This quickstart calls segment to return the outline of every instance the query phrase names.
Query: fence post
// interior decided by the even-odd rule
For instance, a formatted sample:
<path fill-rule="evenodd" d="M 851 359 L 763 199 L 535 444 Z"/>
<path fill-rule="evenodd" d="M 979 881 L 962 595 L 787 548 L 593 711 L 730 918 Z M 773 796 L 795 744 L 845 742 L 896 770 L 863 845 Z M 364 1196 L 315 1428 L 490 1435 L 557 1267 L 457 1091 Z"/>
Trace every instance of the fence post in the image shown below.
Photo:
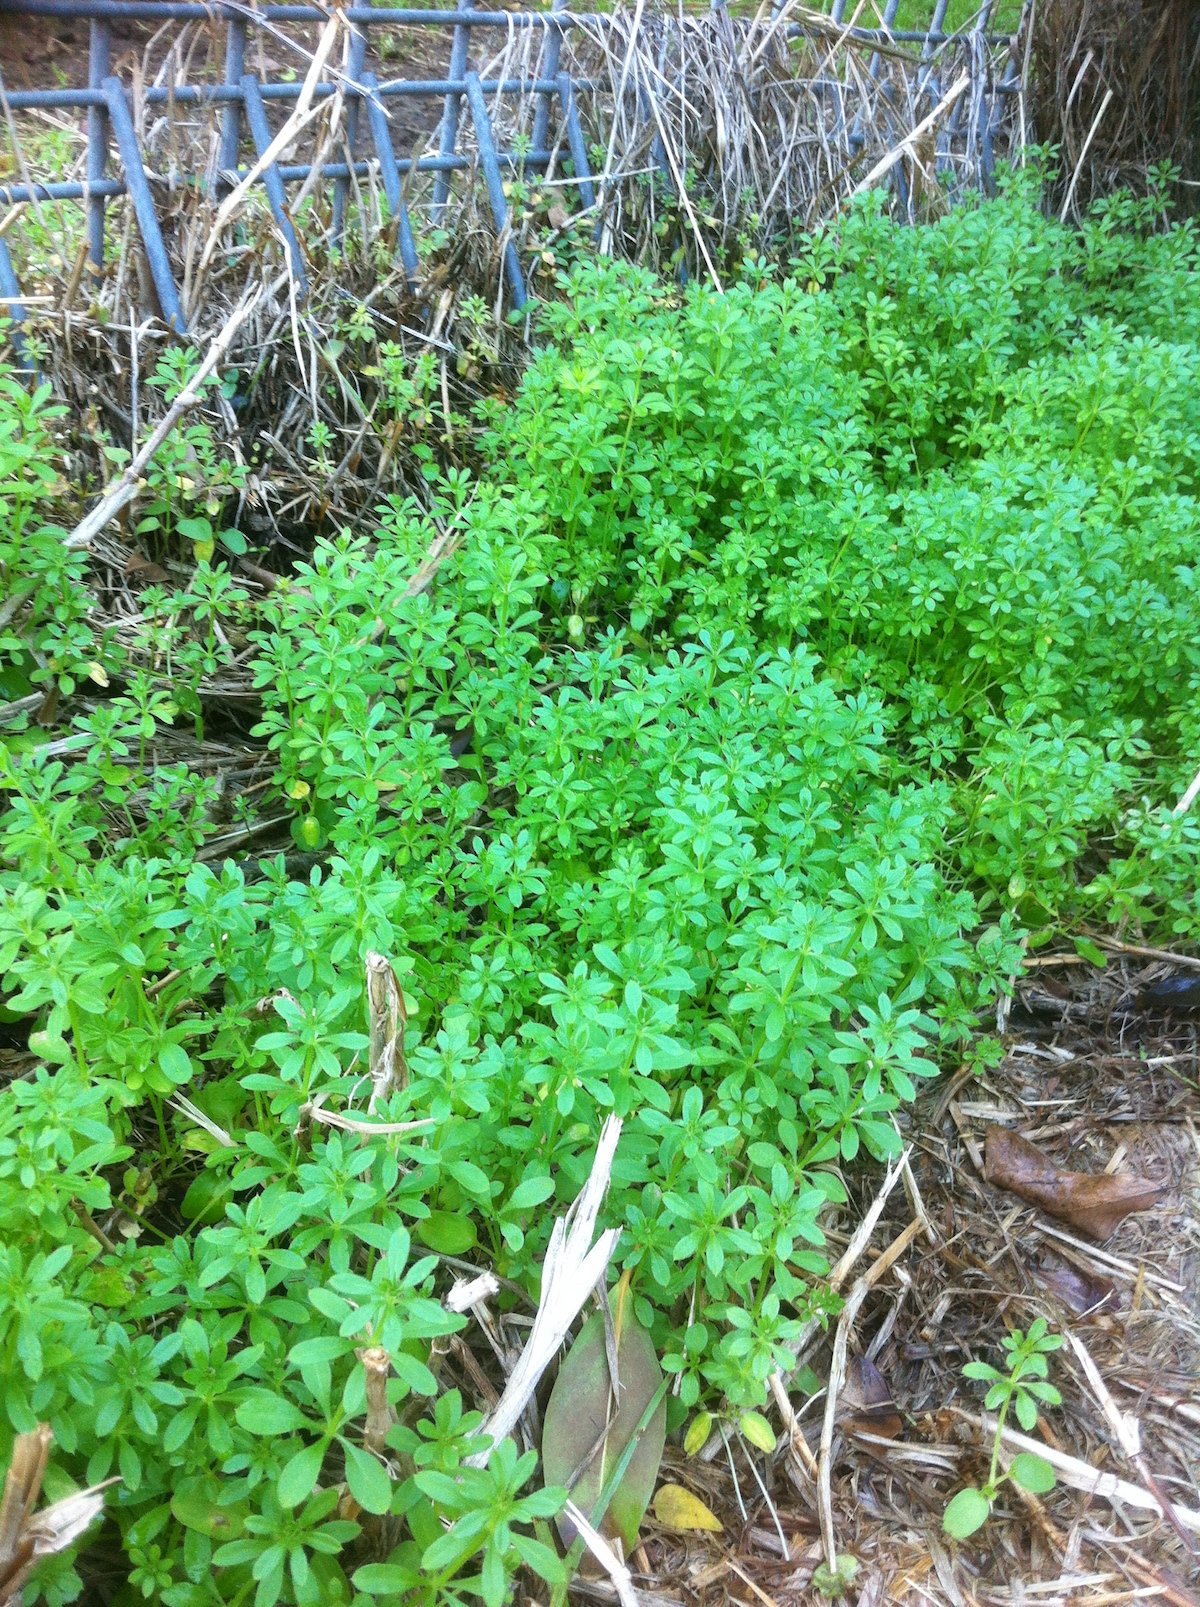
<path fill-rule="evenodd" d="M 439 136 L 438 156 L 444 158 L 452 157 L 455 153 L 459 123 L 461 96 L 460 92 L 452 91 L 446 95 Z M 457 24 L 454 31 L 448 77 L 455 83 L 463 81 L 469 60 L 471 30 L 469 25 Z M 450 176 L 448 171 L 439 171 L 435 176 L 431 217 L 435 224 L 441 221 L 449 194 Z M 460 0 L 460 9 L 466 11 L 475 9 L 475 0 Z"/>
<path fill-rule="evenodd" d="M 921 51 L 921 66 L 929 69 L 918 74 L 917 83 L 918 97 L 927 85 L 934 104 L 942 97 L 938 77 L 933 59 L 939 46 L 935 36 L 943 32 L 949 0 L 937 0 Z"/>
<path fill-rule="evenodd" d="M 595 205 L 595 193 L 590 174 L 587 150 L 574 97 L 573 84 L 569 74 L 564 72 L 558 75 L 557 82 L 566 128 L 568 147 L 574 168 L 580 197 L 585 208 L 589 210 Z"/>
<path fill-rule="evenodd" d="M 861 109 L 856 115 L 847 139 L 847 151 L 852 157 L 865 143 L 865 136 L 863 130 L 863 113 Z M 892 28 L 899 5 L 899 0 L 886 0 L 881 20 L 883 31 L 888 32 Z M 878 83 L 883 65 L 883 56 L 877 51 L 872 54 L 868 66 L 868 77 L 871 85 Z M 843 21 L 836 4 L 831 15 L 835 21 Z M 844 10 L 844 0 L 840 9 Z"/>
<path fill-rule="evenodd" d="M 25 318 L 25 309 L 20 299 L 20 290 L 6 240 L 0 235 L 0 295 L 5 299 L 0 306 L 0 316 L 7 316 L 12 326 L 10 336 L 18 363 L 23 372 L 31 375 L 35 373 L 34 365 L 30 359 L 19 329 Z"/>
<path fill-rule="evenodd" d="M 348 175 L 335 179 L 332 218 L 332 232 L 335 243 L 341 242 L 350 184 L 350 171 L 353 167 L 355 147 L 358 133 L 362 95 L 359 87 L 362 83 L 367 43 L 366 26 L 351 23 L 351 39 L 347 63 L 349 82 L 346 90 L 345 107 L 345 143 L 347 154 Z"/>
<path fill-rule="evenodd" d="M 553 15 L 566 10 L 570 0 L 552 0 L 552 19 L 547 25 L 546 41 L 543 60 L 539 64 L 538 77 L 550 80 L 558 80 L 563 33 L 562 25 L 553 20 Z M 537 95 L 531 138 L 532 151 L 538 152 L 546 149 L 549 123 L 551 95 L 548 91 Z"/>
<path fill-rule="evenodd" d="M 482 167 L 498 237 L 504 241 L 503 250 L 504 271 L 510 285 L 514 307 L 521 308 L 527 303 L 527 291 L 515 247 L 511 237 L 510 216 L 488 111 L 478 75 L 468 72 L 465 79 L 467 97 L 474 123 L 480 163 Z"/>
<path fill-rule="evenodd" d="M 970 106 L 972 117 L 975 113 L 975 85 L 978 74 L 986 83 L 986 52 L 985 37 L 994 0 L 983 0 L 977 18 L 976 24 L 967 37 L 972 79 L 971 91 L 957 100 L 947 124 L 947 135 L 951 140 L 958 134 L 965 106 Z"/>
<path fill-rule="evenodd" d="M 87 113 L 87 146 L 86 177 L 89 184 L 103 181 L 107 164 L 107 113 L 102 105 L 89 105 Z M 94 17 L 89 24 L 89 89 L 100 91 L 109 73 L 110 39 L 107 21 Z M 97 275 L 102 274 L 104 264 L 105 198 L 99 195 L 89 197 L 87 205 L 88 256 L 92 269 Z"/>
<path fill-rule="evenodd" d="M 285 188 L 276 164 L 272 162 L 261 174 L 270 209 L 283 238 L 291 272 L 298 287 L 301 301 L 307 296 L 307 279 L 300 244 L 287 210 Z M 268 149 L 272 138 L 258 81 L 253 75 L 245 74 L 240 82 L 247 120 L 257 154 L 260 158 Z"/>
<path fill-rule="evenodd" d="M 373 74 L 364 74 L 363 83 L 368 95 L 367 104 L 368 122 L 380 167 L 381 176 L 389 208 L 397 226 L 397 244 L 411 287 L 415 287 L 419 267 L 417 254 L 386 113 L 377 92 L 377 81 Z"/>
<path fill-rule="evenodd" d="M 136 134 L 124 91 L 118 79 L 109 76 L 102 85 L 109 118 L 125 173 L 126 188 L 133 205 L 163 319 L 174 333 L 183 333 L 186 329 L 186 321 L 179 299 L 149 184 L 143 166 Z"/>
<path fill-rule="evenodd" d="M 222 108 L 216 191 L 218 199 L 222 199 L 235 185 L 241 122 L 241 99 L 240 82 L 245 70 L 246 22 L 241 16 L 233 16 L 227 22 L 224 87 L 236 93 Z"/>

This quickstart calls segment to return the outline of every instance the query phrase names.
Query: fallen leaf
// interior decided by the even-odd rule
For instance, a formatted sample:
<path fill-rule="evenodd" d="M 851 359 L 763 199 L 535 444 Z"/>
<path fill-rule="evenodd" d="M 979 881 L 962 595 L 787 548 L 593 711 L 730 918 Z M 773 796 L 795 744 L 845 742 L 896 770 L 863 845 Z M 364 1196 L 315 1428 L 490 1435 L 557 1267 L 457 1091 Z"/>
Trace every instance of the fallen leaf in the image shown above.
<path fill-rule="evenodd" d="M 148 583 L 167 581 L 170 577 L 166 570 L 139 552 L 132 552 L 124 564 L 124 578 L 129 579 L 136 575 L 142 580 Z"/>
<path fill-rule="evenodd" d="M 1064 1171 L 1026 1138 L 999 1125 L 987 1126 L 984 1178 L 1100 1242 L 1107 1239 L 1128 1214 L 1156 1206 L 1165 1186 L 1129 1173 L 1089 1174 Z"/>
<path fill-rule="evenodd" d="M 722 1523 L 701 1500 L 685 1488 L 677 1484 L 664 1484 L 656 1493 L 653 1504 L 654 1517 L 663 1528 L 676 1532 L 724 1532 Z"/>
<path fill-rule="evenodd" d="M 650 1336 L 625 1308 L 616 1353 L 620 1391 L 618 1408 L 611 1411 L 610 1370 L 603 1313 L 597 1312 L 586 1321 L 562 1363 L 544 1415 L 542 1444 L 543 1466 L 546 1485 L 567 1485 L 575 1504 L 589 1520 L 609 1475 L 619 1462 L 662 1380 L 662 1371 Z M 632 1550 L 658 1474 L 665 1440 L 666 1405 L 662 1401 L 650 1419 L 599 1527 L 605 1536 L 619 1538 Z M 574 1540 L 574 1527 L 563 1517 L 558 1524 L 568 1545 Z"/>
<path fill-rule="evenodd" d="M 1118 1303 L 1116 1284 L 1110 1279 L 1080 1270 L 1052 1254 L 1046 1254 L 1041 1259 L 1036 1269 L 1045 1288 L 1074 1316 L 1094 1316 L 1113 1311 Z"/>
<path fill-rule="evenodd" d="M 839 1425 L 852 1436 L 865 1434 L 880 1438 L 895 1439 L 901 1431 L 902 1421 L 897 1410 L 888 1384 L 874 1363 L 864 1356 L 855 1356 L 850 1359 L 839 1399 Z"/>

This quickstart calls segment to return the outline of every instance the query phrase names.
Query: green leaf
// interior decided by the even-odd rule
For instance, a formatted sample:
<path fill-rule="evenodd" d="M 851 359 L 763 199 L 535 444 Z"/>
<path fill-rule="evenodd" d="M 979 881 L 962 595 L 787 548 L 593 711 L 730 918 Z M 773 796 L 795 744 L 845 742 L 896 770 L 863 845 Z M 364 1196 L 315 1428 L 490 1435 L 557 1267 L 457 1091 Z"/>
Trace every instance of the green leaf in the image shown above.
<path fill-rule="evenodd" d="M 990 1503 L 982 1491 L 973 1487 L 967 1487 L 959 1492 L 949 1503 L 943 1515 L 943 1527 L 946 1533 L 957 1539 L 964 1539 L 977 1531 L 988 1519 L 991 1509 Z"/>
<path fill-rule="evenodd" d="M 1056 1475 L 1050 1463 L 1042 1457 L 1032 1453 L 1021 1453 L 1014 1458 L 1008 1469 L 1009 1476 L 1023 1489 L 1034 1494 L 1045 1494 L 1054 1488 L 1056 1483 Z"/>
<path fill-rule="evenodd" d="M 353 1575 L 353 1584 L 357 1589 L 373 1595 L 399 1594 L 412 1590 L 420 1581 L 420 1570 L 393 1563 L 371 1563 L 358 1568 Z"/>
<path fill-rule="evenodd" d="M 325 1444 L 321 1442 L 304 1447 L 294 1454 L 284 1466 L 279 1476 L 276 1493 L 280 1504 L 285 1507 L 294 1507 L 310 1495 L 318 1479 L 324 1458 Z"/>
<path fill-rule="evenodd" d="M 222 1506 L 217 1498 L 219 1487 L 216 1480 L 206 1479 L 200 1482 L 193 1482 L 173 1494 L 170 1503 L 171 1513 L 181 1525 L 221 1541 L 232 1541 L 240 1531 L 241 1519 L 227 1506 Z"/>
<path fill-rule="evenodd" d="M 221 1219 L 226 1199 L 230 1191 L 230 1184 L 214 1171 L 206 1170 L 197 1174 L 186 1191 L 180 1204 L 180 1213 L 186 1221 L 202 1226 L 211 1224 Z"/>
<path fill-rule="evenodd" d="M 439 1210 L 434 1210 L 414 1226 L 415 1234 L 422 1244 L 439 1254 L 450 1256 L 461 1256 L 474 1247 L 477 1241 L 477 1229 L 474 1221 L 469 1215 Z"/>
<path fill-rule="evenodd" d="M 743 1412 L 738 1421 L 739 1431 L 752 1445 L 767 1454 L 774 1452 L 776 1445 L 776 1437 L 767 1419 L 758 1412 Z"/>
<path fill-rule="evenodd" d="M 691 1422 L 684 1440 L 684 1451 L 686 1455 L 693 1457 L 699 1454 L 707 1442 L 712 1430 L 714 1420 L 712 1414 L 701 1411 Z"/>
<path fill-rule="evenodd" d="M 858 1571 L 858 1560 L 850 1554 L 840 1554 L 835 1559 L 832 1570 L 827 1563 L 821 1563 L 813 1574 L 813 1585 L 820 1594 L 830 1600 L 839 1600 L 846 1595 Z"/>
<path fill-rule="evenodd" d="M 346 1480 L 351 1495 L 365 1511 L 378 1515 L 386 1514 L 390 1509 L 394 1492 L 392 1480 L 377 1457 L 342 1438 L 340 1442 L 344 1451 Z"/>
<path fill-rule="evenodd" d="M 175 1043 L 168 1043 L 163 1045 L 159 1052 L 158 1059 L 161 1069 L 171 1082 L 177 1085 L 181 1085 L 189 1081 L 193 1073 L 191 1061 L 181 1046 Z"/>
<path fill-rule="evenodd" d="M 330 1363 L 347 1354 L 353 1347 L 353 1342 L 333 1335 L 328 1335 L 300 1341 L 292 1347 L 288 1354 L 290 1363 L 303 1371 L 307 1367 Z"/>
<path fill-rule="evenodd" d="M 289 1434 L 304 1427 L 306 1421 L 303 1413 L 291 1402 L 269 1391 L 259 1390 L 253 1392 L 240 1403 L 235 1412 L 236 1420 L 241 1427 L 254 1434 L 272 1436 Z"/>
<path fill-rule="evenodd" d="M 1097 945 L 1082 937 L 1077 937 L 1074 941 L 1074 946 L 1077 954 L 1094 966 L 1101 969 L 1105 968 L 1107 964 L 1107 956 Z"/>
<path fill-rule="evenodd" d="M 980 1361 L 970 1361 L 962 1368 L 963 1376 L 970 1379 L 982 1381 L 995 1381 L 1000 1380 L 1002 1376 L 996 1368 L 987 1363 Z"/>
<path fill-rule="evenodd" d="M 486 1173 L 478 1166 L 472 1162 L 464 1160 L 457 1160 L 448 1165 L 447 1171 L 464 1190 L 480 1199 L 487 1200 L 490 1195 L 490 1182 Z"/>
<path fill-rule="evenodd" d="M 555 1190 L 554 1180 L 549 1177 L 529 1177 L 519 1184 L 507 1202 L 506 1211 L 511 1212 L 528 1210 L 552 1196 Z"/>
<path fill-rule="evenodd" d="M 616 1358 L 621 1386 L 619 1408 L 609 1417 L 610 1384 L 603 1315 L 597 1311 L 584 1325 L 562 1363 L 544 1415 L 542 1450 L 545 1484 L 566 1486 L 597 1443 L 601 1444 L 572 1490 L 572 1499 L 590 1519 L 610 1471 L 620 1459 L 661 1382 L 663 1373 L 649 1335 L 633 1318 L 627 1304 Z M 665 1441 L 666 1407 L 663 1401 L 638 1440 L 628 1466 L 601 1522 L 602 1531 L 623 1541 L 627 1550 L 632 1549 L 655 1485 Z M 568 1519 L 559 1518 L 559 1526 L 568 1544 L 575 1538 Z"/>

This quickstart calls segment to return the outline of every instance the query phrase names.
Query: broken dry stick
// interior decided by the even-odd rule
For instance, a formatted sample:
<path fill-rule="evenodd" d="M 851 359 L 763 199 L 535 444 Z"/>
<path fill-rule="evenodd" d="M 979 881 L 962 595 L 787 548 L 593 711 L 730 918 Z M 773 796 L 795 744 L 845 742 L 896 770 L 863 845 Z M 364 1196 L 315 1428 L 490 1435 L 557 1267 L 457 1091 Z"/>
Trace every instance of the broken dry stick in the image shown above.
<path fill-rule="evenodd" d="M 403 1043 L 407 1017 L 402 990 L 393 968 L 386 957 L 371 950 L 365 957 L 369 1018 L 369 1073 L 372 1085 L 368 1108 L 368 1115 L 394 1091 L 403 1090 L 408 1086 L 408 1072 Z"/>
<path fill-rule="evenodd" d="M 66 538 L 65 545 L 68 549 L 87 548 L 113 518 L 134 500 L 141 488 L 144 472 L 184 414 L 199 403 L 205 383 L 223 357 L 261 298 L 261 291 L 256 291 L 234 312 L 219 335 L 215 338 L 197 372 L 176 398 L 149 438 L 100 501 Z"/>

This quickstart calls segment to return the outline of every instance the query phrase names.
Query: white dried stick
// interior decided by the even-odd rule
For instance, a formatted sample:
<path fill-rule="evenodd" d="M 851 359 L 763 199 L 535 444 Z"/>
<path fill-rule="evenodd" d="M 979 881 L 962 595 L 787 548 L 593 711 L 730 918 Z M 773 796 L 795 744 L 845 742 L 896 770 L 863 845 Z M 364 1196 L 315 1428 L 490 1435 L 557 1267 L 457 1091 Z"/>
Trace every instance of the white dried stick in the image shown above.
<path fill-rule="evenodd" d="M 606 1229 L 593 1244 L 597 1217 L 608 1187 L 622 1122 L 610 1116 L 602 1129 L 591 1174 L 566 1216 L 555 1221 L 543 1266 L 541 1296 L 530 1334 L 498 1404 L 481 1425 L 481 1432 L 490 1436 L 489 1447 L 467 1460 L 469 1466 L 485 1466 L 495 1445 L 510 1434 L 583 1305 L 603 1277 L 620 1232 Z"/>
<path fill-rule="evenodd" d="M 203 387 L 259 300 L 262 292 L 255 292 L 238 308 L 212 343 L 200 367 L 172 404 L 149 438 L 96 506 L 66 538 L 65 547 L 72 549 L 87 548 L 104 527 L 137 496 L 142 484 L 142 475 L 182 416 L 200 401 Z"/>

